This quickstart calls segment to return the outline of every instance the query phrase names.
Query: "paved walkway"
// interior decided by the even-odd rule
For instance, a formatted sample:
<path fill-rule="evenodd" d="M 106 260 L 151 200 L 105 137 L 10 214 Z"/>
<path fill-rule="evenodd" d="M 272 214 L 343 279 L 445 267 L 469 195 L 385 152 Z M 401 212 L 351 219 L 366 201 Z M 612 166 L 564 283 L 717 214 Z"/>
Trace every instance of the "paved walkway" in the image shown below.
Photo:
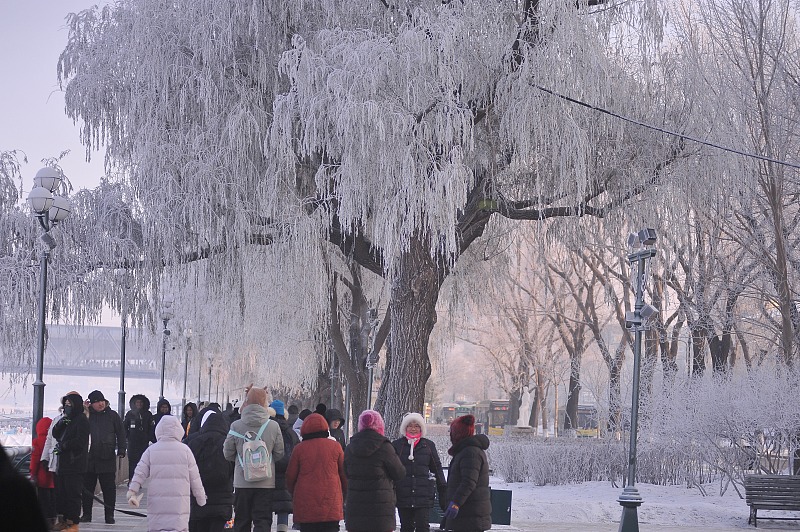
<path fill-rule="evenodd" d="M 80 523 L 80 532 L 147 532 L 146 517 L 131 516 L 118 511 L 115 515 L 116 524 L 111 525 L 105 524 L 103 508 L 99 503 L 95 502 L 93 511 L 94 521 L 90 523 Z M 619 523 L 586 524 L 582 523 L 546 523 L 542 522 L 522 528 L 515 526 L 494 525 L 492 529 L 496 531 L 522 532 L 618 532 Z M 656 525 L 640 522 L 640 531 L 645 532 L 690 532 L 694 531 L 715 532 L 734 532 L 753 529 L 746 525 L 746 518 L 740 527 L 703 527 L 693 528 Z M 142 505 L 138 509 L 130 506 L 125 497 L 127 490 L 126 485 L 120 485 L 117 491 L 117 509 L 136 511 L 143 514 L 147 514 L 147 495 L 142 500 Z M 759 522 L 758 530 L 800 530 L 800 522 L 771 521 L 761 518 Z M 432 525 L 431 531 L 436 531 L 436 527 Z M 343 522 L 340 530 L 344 530 Z"/>

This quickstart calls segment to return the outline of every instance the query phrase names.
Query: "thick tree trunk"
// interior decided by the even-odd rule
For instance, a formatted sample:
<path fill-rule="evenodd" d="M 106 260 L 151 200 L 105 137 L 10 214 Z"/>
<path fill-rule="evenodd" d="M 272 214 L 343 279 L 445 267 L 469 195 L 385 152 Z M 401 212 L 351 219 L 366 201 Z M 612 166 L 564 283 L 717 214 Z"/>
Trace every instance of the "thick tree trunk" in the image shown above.
<path fill-rule="evenodd" d="M 706 367 L 705 356 L 706 333 L 704 329 L 693 327 L 691 331 L 692 359 L 692 376 L 702 376 L 705 372 Z"/>
<path fill-rule="evenodd" d="M 428 353 L 428 342 L 436 320 L 436 302 L 438 298 L 442 276 L 429 255 L 427 244 L 413 237 L 409 249 L 399 257 L 398 269 L 391 285 L 391 319 L 390 342 L 392 360 L 385 373 L 381 389 L 383 414 L 385 418 L 387 434 L 396 434 L 403 414 L 407 412 L 422 412 L 424 401 L 425 386 L 431 373 L 431 366 Z"/>
<path fill-rule="evenodd" d="M 564 433 L 568 436 L 574 436 L 576 433 L 578 420 L 577 413 L 579 403 L 581 387 L 580 382 L 580 358 L 572 356 L 570 361 L 571 367 L 568 392 L 564 422 Z"/>

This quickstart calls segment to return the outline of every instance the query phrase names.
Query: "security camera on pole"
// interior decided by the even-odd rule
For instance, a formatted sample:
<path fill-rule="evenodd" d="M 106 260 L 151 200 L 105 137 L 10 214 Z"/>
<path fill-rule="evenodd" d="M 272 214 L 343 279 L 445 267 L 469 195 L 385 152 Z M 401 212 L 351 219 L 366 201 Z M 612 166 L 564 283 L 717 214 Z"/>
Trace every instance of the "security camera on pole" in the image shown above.
<path fill-rule="evenodd" d="M 642 332 L 647 329 L 658 312 L 653 306 L 644 303 L 644 292 L 647 275 L 647 261 L 656 255 L 654 247 L 657 237 L 655 230 L 647 228 L 630 235 L 628 239 L 629 254 L 628 260 L 631 267 L 633 284 L 636 292 L 634 310 L 626 313 L 625 328 L 634 331 L 634 351 L 630 432 L 629 461 L 627 483 L 618 500 L 623 509 L 619 532 L 639 532 L 638 508 L 644 501 L 635 486 L 636 472 L 636 456 L 639 392 L 639 382 L 642 345 Z"/>

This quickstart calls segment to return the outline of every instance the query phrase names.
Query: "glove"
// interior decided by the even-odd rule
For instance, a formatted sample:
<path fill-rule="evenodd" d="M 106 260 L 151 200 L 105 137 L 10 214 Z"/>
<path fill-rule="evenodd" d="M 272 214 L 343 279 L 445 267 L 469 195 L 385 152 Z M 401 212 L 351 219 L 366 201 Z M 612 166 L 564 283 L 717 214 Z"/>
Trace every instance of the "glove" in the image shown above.
<path fill-rule="evenodd" d="M 44 460 L 40 460 L 40 467 L 46 470 L 49 470 L 49 460 L 45 459 Z"/>
<path fill-rule="evenodd" d="M 59 443 L 55 443 L 53 447 L 53 454 L 55 455 L 59 455 L 61 451 L 60 445 Z"/>
<path fill-rule="evenodd" d="M 448 505 L 443 515 L 445 519 L 454 519 L 458 514 L 460 507 L 451 501 Z"/>
<path fill-rule="evenodd" d="M 126 495 L 129 503 L 132 506 L 138 508 L 140 504 L 141 499 L 143 495 L 143 493 L 138 494 L 132 490 L 128 490 Z"/>

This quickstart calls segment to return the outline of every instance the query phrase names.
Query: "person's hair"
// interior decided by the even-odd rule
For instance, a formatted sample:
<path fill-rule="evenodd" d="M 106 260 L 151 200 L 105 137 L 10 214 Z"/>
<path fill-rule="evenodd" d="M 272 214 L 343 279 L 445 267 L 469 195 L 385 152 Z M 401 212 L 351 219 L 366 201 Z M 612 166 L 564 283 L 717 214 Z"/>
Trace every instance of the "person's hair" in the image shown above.
<path fill-rule="evenodd" d="M 289 406 L 287 410 L 290 415 L 296 415 L 299 413 L 299 409 L 297 405 L 292 404 L 292 405 Z"/>

